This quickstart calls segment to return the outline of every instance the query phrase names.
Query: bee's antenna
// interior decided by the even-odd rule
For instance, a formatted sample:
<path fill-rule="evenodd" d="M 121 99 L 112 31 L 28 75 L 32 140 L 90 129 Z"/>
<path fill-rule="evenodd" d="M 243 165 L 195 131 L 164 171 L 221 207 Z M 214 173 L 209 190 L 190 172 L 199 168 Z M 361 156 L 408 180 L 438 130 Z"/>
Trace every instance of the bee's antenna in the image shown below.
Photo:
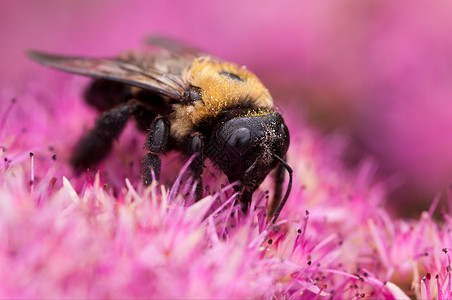
<path fill-rule="evenodd" d="M 281 158 L 275 154 L 272 155 L 282 164 L 282 166 L 288 171 L 289 175 L 289 181 L 285 195 L 283 199 L 279 205 L 276 211 L 272 220 L 272 224 L 274 224 L 278 217 L 286 202 L 291 191 L 292 185 L 292 177 L 293 171 L 291 167 L 286 163 L 284 159 Z"/>

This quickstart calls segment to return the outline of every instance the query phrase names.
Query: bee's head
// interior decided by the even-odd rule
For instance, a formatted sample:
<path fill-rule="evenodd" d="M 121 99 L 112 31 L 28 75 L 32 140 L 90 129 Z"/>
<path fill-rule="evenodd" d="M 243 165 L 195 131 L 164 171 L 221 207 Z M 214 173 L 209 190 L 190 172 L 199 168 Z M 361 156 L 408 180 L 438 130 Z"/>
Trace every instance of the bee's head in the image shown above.
<path fill-rule="evenodd" d="M 268 174 L 281 160 L 276 157 L 284 158 L 288 149 L 290 139 L 288 129 L 282 117 L 279 113 L 269 113 L 271 114 L 244 116 L 246 117 L 235 117 L 223 123 L 216 131 L 209 148 L 215 149 L 210 157 L 213 161 L 219 165 L 223 172 L 227 175 L 230 182 L 239 181 L 243 189 L 249 192 L 255 191 Z"/>

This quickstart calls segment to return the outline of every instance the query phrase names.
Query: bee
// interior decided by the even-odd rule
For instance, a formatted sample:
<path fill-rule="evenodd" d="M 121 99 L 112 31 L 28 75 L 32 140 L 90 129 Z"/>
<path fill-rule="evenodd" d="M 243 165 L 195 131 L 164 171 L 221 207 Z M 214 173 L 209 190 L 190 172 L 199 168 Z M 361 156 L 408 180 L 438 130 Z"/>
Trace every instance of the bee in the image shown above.
<path fill-rule="evenodd" d="M 115 58 L 100 58 L 64 56 L 35 51 L 27 51 L 28 56 L 38 63 L 64 71 L 90 77 L 95 79 L 85 92 L 85 101 L 102 113 L 95 121 L 95 126 L 80 138 L 73 149 L 71 163 L 75 170 L 85 169 L 99 162 L 109 153 L 114 139 L 118 138 L 130 117 L 134 117 L 141 131 L 147 132 L 145 146 L 147 151 L 142 161 L 142 178 L 144 185 L 149 186 L 153 179 L 158 180 L 161 170 L 161 154 L 173 150 L 183 153 L 188 161 L 190 157 L 189 170 L 197 184 L 195 199 L 201 199 L 203 191 L 202 174 L 206 157 L 226 175 L 230 182 L 237 182 L 235 188 L 242 211 L 246 214 L 249 208 L 253 193 L 272 170 L 276 168 L 274 197 L 268 208 L 267 218 L 273 222 L 277 219 L 290 193 L 292 182 L 292 168 L 285 162 L 290 140 L 289 131 L 280 113 L 276 111 L 271 95 L 258 78 L 244 67 L 214 58 L 201 51 L 178 42 L 160 37 L 151 37 L 146 42 L 155 49 L 124 52 Z M 289 181 L 285 195 L 281 202 L 285 170 L 289 173 Z"/>

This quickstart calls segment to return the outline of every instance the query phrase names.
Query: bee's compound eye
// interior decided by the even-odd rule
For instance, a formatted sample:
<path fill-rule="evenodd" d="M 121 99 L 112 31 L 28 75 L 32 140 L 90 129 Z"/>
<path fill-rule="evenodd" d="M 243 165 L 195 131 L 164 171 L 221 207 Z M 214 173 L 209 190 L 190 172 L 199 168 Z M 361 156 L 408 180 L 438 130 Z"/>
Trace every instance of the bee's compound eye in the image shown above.
<path fill-rule="evenodd" d="M 242 127 L 243 128 L 236 129 L 229 138 L 227 142 L 228 145 L 240 154 L 244 153 L 248 150 L 251 138 L 251 134 L 249 130 L 249 129 Z"/>
<path fill-rule="evenodd" d="M 283 122 L 280 126 L 279 130 L 279 134 L 283 136 L 287 135 L 288 130 L 285 124 Z"/>

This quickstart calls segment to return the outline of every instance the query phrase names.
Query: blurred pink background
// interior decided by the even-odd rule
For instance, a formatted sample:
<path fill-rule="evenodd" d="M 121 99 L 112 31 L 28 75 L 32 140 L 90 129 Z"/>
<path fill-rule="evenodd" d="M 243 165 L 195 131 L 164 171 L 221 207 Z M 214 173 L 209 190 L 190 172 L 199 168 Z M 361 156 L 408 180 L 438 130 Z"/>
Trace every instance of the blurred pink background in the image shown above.
<path fill-rule="evenodd" d="M 304 3 L 300 1 L 128 1 L 2 1 L 0 3 L 0 87 L 21 86 L 22 81 L 31 74 L 56 72 L 31 63 L 24 55 L 25 49 L 37 49 L 60 53 L 105 56 L 114 55 L 121 50 L 140 46 L 143 38 L 152 34 L 166 35 L 186 41 L 219 57 L 245 65 L 262 79 L 278 102 L 295 121 L 299 116 L 327 133 L 338 131 L 350 137 L 352 142 L 348 159 L 354 162 L 364 156 L 371 156 L 378 160 L 384 174 L 397 174 L 402 183 L 390 196 L 391 201 L 397 201 L 402 209 L 409 203 L 409 211 L 415 204 L 427 208 L 437 191 L 443 191 L 452 181 L 452 33 L 451 2 L 426 3 L 401 1 L 362 2 L 358 1 Z M 2 105 L 11 99 L 0 99 Z"/>

